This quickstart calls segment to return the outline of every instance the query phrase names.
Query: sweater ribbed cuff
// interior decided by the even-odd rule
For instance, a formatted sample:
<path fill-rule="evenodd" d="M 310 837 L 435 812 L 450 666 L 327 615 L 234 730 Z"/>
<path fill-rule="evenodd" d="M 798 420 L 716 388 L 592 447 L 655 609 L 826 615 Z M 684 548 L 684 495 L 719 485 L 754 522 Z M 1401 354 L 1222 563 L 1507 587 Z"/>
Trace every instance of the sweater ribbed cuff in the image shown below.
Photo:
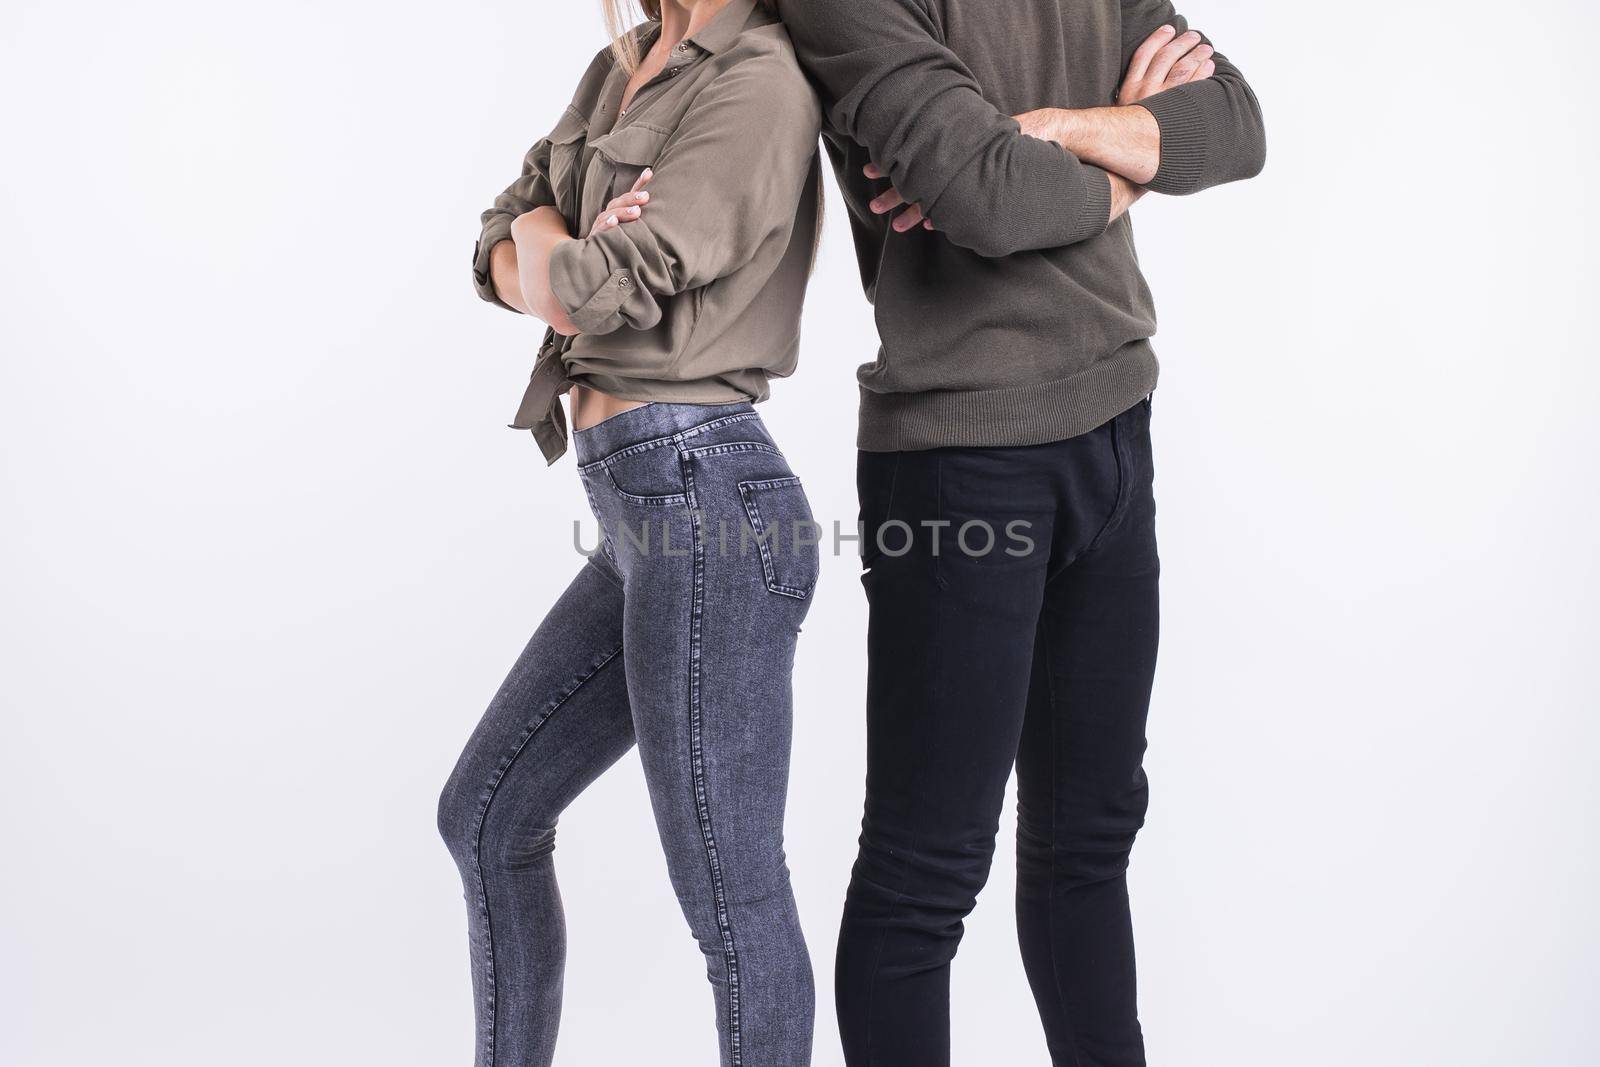
<path fill-rule="evenodd" d="M 1083 168 L 1085 188 L 1085 197 L 1067 244 L 1090 239 L 1104 233 L 1109 226 L 1112 203 L 1110 180 L 1107 172 L 1096 166 L 1085 164 Z"/>
<path fill-rule="evenodd" d="M 1204 114 L 1188 90 L 1192 87 L 1186 85 L 1167 90 L 1138 102 L 1156 118 L 1160 132 L 1160 158 L 1156 175 L 1147 185 L 1150 190 L 1168 195 L 1184 195 L 1198 191 L 1205 168 L 1209 136 Z"/>

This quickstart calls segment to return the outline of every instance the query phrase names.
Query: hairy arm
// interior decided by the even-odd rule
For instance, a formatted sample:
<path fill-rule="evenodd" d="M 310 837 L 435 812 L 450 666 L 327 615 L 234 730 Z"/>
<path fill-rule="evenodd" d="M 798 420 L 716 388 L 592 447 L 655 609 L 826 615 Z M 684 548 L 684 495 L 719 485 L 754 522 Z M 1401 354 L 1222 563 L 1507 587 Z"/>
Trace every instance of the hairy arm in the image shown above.
<path fill-rule="evenodd" d="M 1146 184 L 1157 176 L 1161 160 L 1161 128 L 1153 113 L 1138 104 L 1145 99 L 1189 82 L 1211 77 L 1216 71 L 1212 50 L 1195 31 L 1181 33 L 1172 25 L 1163 25 L 1150 34 L 1131 57 L 1118 97 L 1118 106 L 1083 109 L 1042 108 L 1016 116 L 1022 134 L 1059 145 L 1074 156 L 1107 170 L 1111 189 L 1110 219 L 1115 220 L 1143 196 Z M 895 230 L 904 232 L 919 224 L 933 230 L 934 222 L 924 217 L 921 205 L 913 202 L 890 223 Z M 873 199 L 871 210 L 882 215 L 908 202 L 897 186 Z M 867 177 L 885 177 L 880 167 L 867 167 Z"/>
<path fill-rule="evenodd" d="M 1258 175 L 1265 165 L 1266 146 L 1264 124 L 1259 103 L 1240 70 L 1223 55 L 1213 51 L 1206 57 L 1214 72 L 1209 77 L 1189 79 L 1139 99 L 1137 106 L 1153 115 L 1160 129 L 1160 153 L 1157 173 L 1145 184 L 1158 193 L 1184 195 Z M 1180 35 L 1189 27 L 1169 0 L 1122 0 L 1123 46 L 1130 63 L 1147 37 L 1168 24 Z M 1211 44 L 1202 34 L 1201 47 L 1209 49 Z"/>
<path fill-rule="evenodd" d="M 1135 40 L 1115 106 L 1080 109 L 1044 108 L 1016 116 L 1023 134 L 1057 144 L 1079 159 L 1109 171 L 1112 195 L 1111 218 L 1116 219 L 1148 190 L 1181 194 L 1256 175 L 1264 164 L 1264 132 L 1256 99 L 1240 74 L 1199 32 L 1185 29 L 1169 4 L 1138 1 L 1123 6 L 1137 21 L 1124 25 L 1124 41 Z M 896 230 L 907 230 L 920 223 L 935 228 L 914 202 L 891 223 Z M 881 214 L 908 202 L 896 187 L 875 198 L 870 209 Z M 1164 13 L 1172 18 L 1138 40 L 1130 35 L 1144 32 L 1151 18 Z M 869 177 L 884 177 L 879 168 L 871 167 Z"/>
<path fill-rule="evenodd" d="M 1255 176 L 1265 164 L 1265 132 L 1259 105 L 1244 76 L 1197 31 L 1191 30 L 1167 0 L 1123 0 L 1122 9 L 1126 74 L 1115 106 L 1074 110 L 1047 108 L 1018 117 L 1026 131 L 1053 141 L 1080 157 L 1157 192 L 1180 195 Z"/>
<path fill-rule="evenodd" d="M 1137 48 L 1126 66 L 1124 79 L 1117 96 L 1117 106 L 1080 109 L 1044 108 L 1017 117 L 1025 133 L 1061 144 L 1064 148 L 1140 185 L 1153 181 L 1159 172 L 1161 160 L 1161 126 L 1155 115 L 1141 102 L 1169 90 L 1214 76 L 1216 69 L 1213 50 L 1196 31 L 1181 32 L 1168 23 L 1154 30 Z"/>
<path fill-rule="evenodd" d="M 970 70 L 941 41 L 924 8 L 914 0 L 888 0 L 870 5 L 857 0 L 788 0 L 781 9 L 799 57 L 822 92 L 829 123 L 868 151 L 874 164 L 893 182 L 899 202 L 918 203 L 950 241 L 987 257 L 1071 244 L 1102 234 L 1112 218 L 1114 182 L 1104 169 L 1084 162 L 1057 143 L 1025 136 L 1016 120 L 987 102 Z"/>

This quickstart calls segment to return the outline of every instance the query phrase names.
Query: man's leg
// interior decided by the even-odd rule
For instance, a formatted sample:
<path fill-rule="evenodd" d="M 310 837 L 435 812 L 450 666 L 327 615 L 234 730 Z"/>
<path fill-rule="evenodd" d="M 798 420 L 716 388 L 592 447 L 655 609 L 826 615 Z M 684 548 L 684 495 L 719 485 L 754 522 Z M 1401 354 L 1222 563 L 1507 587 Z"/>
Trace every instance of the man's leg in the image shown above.
<path fill-rule="evenodd" d="M 1156 657 L 1158 618 L 1158 573 L 1151 474 L 1148 404 L 1142 404 L 1113 422 L 1119 489 L 1117 514 L 1047 585 L 1036 637 L 1026 720 L 1017 763 L 1019 780 L 1017 920 L 1023 958 L 1046 1031 L 1053 1064 L 1075 1067 L 1139 1067 L 1146 1062 L 1136 1004 L 1135 959 L 1125 875 L 1134 838 L 1144 818 L 1148 790 L 1142 766 L 1146 718 Z M 1080 500 L 1070 495 L 1063 501 L 1061 529 L 1099 529 L 1096 514 L 1073 518 Z"/>
<path fill-rule="evenodd" d="M 1047 568 L 1054 487 L 1039 449 L 943 449 L 927 452 L 861 455 L 859 472 L 869 599 L 868 758 L 867 795 L 860 845 L 844 912 L 837 959 L 836 998 L 846 1062 L 853 1067 L 944 1067 L 949 1061 L 948 990 L 950 965 L 968 915 L 987 877 L 1005 788 L 1016 753 L 1026 702 L 1033 641 Z M 975 520 L 990 529 L 997 543 L 983 556 L 966 554 L 957 542 L 963 526 Z M 1014 520 L 1026 520 L 1033 550 L 1015 556 L 1006 526 Z M 983 526 L 966 529 L 969 547 L 983 547 Z"/>

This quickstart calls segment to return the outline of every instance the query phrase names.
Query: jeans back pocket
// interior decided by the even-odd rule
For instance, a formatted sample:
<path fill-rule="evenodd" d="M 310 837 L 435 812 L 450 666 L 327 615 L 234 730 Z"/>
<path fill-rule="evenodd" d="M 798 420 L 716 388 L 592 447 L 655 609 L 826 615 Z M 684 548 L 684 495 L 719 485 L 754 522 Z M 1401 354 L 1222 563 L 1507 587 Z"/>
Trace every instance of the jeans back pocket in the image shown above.
<path fill-rule="evenodd" d="M 759 555 L 769 592 L 805 600 L 812 592 L 818 579 L 820 534 L 798 476 L 756 481 L 740 481 L 739 488 L 751 534 Z"/>

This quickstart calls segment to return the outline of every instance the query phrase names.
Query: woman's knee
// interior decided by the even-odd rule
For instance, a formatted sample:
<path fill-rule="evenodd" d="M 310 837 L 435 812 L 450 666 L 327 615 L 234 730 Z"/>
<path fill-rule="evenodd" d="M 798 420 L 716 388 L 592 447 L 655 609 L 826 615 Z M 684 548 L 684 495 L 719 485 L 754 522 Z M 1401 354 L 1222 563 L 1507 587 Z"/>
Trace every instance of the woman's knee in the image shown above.
<path fill-rule="evenodd" d="M 462 781 L 463 776 L 458 769 L 445 784 L 438 801 L 436 823 L 440 835 L 453 857 L 460 861 L 472 859 L 476 850 L 479 825 L 479 813 Z"/>
<path fill-rule="evenodd" d="M 470 786 L 457 775 L 448 782 L 440 796 L 437 819 L 440 833 L 452 855 L 461 863 L 471 863 L 485 869 L 515 871 L 535 865 L 550 855 L 555 847 L 556 813 L 545 811 L 542 805 L 527 802 L 531 798 L 507 796 L 503 790 L 492 792 L 480 786 Z"/>

